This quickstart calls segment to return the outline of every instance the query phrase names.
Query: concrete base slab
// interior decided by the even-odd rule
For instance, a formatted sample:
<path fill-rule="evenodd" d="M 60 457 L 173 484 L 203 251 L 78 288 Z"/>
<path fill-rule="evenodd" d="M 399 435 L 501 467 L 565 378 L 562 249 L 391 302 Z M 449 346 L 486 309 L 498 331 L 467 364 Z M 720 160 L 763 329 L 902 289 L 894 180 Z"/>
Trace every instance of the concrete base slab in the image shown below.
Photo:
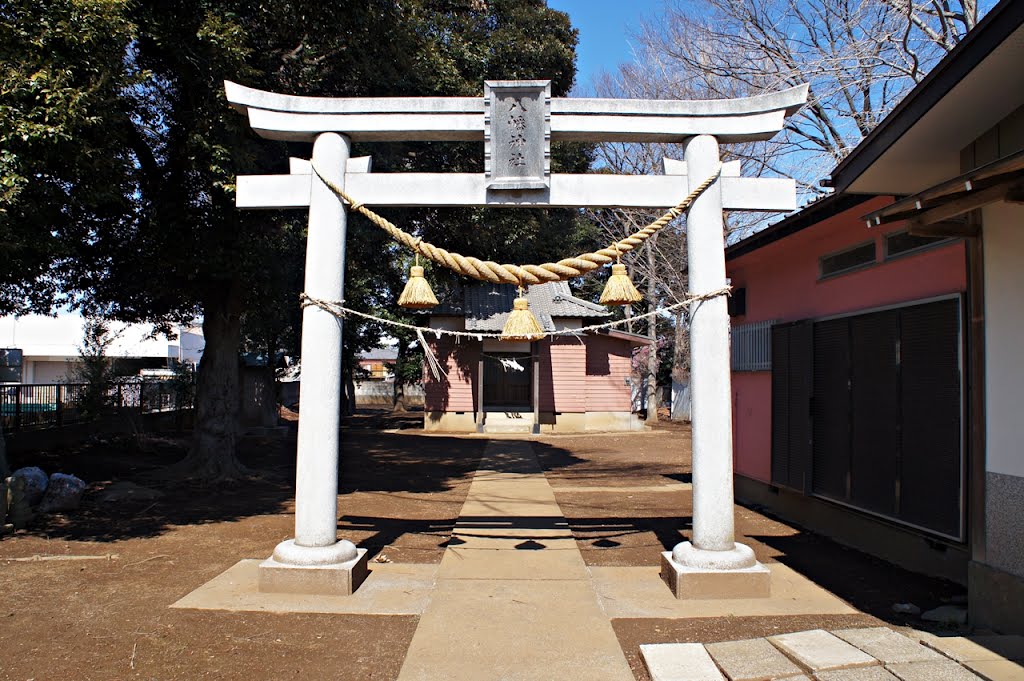
<path fill-rule="evenodd" d="M 769 563 L 764 566 L 771 571 L 771 594 L 769 598 L 731 599 L 674 599 L 670 597 L 656 567 L 612 567 L 592 566 L 588 568 L 592 576 L 594 586 L 605 612 L 612 618 L 694 618 L 740 616 L 786 616 L 793 615 L 858 614 L 858 610 L 782 563 Z"/>
<path fill-rule="evenodd" d="M 770 681 L 802 674 L 802 670 L 764 639 L 745 640 L 705 644 L 705 647 L 718 666 L 726 673 L 730 681 Z"/>
<path fill-rule="evenodd" d="M 678 599 L 731 599 L 768 598 L 771 594 L 771 573 L 764 565 L 757 563 L 752 567 L 727 570 L 720 570 L 688 567 L 680 564 L 673 560 L 671 552 L 662 552 L 661 576 L 673 594 Z"/>
<path fill-rule="evenodd" d="M 980 681 L 980 677 L 955 662 L 948 660 L 943 661 L 915 662 L 886 665 L 887 669 L 901 681 L 967 681 Z"/>
<path fill-rule="evenodd" d="M 368 575 L 367 549 L 357 549 L 357 557 L 353 560 L 335 565 L 305 566 L 298 566 L 282 563 L 270 558 L 260 563 L 258 587 L 262 593 L 276 593 L 351 596 Z"/>
<path fill-rule="evenodd" d="M 655 644 L 641 645 L 640 650 L 646 666 L 653 681 L 725 681 L 725 678 L 718 669 L 703 645 L 696 643 L 676 643 L 674 644 Z"/>
<path fill-rule="evenodd" d="M 258 589 L 260 559 L 244 559 L 175 603 L 170 607 L 186 609 L 291 613 L 361 614 L 386 615 L 419 615 L 424 611 L 434 585 L 438 569 L 437 564 L 373 564 L 366 579 L 353 595 L 316 595 L 285 593 L 264 593 Z"/>
<path fill-rule="evenodd" d="M 766 639 L 788 656 L 813 672 L 877 665 L 878 660 L 824 630 L 819 629 L 769 637 Z"/>

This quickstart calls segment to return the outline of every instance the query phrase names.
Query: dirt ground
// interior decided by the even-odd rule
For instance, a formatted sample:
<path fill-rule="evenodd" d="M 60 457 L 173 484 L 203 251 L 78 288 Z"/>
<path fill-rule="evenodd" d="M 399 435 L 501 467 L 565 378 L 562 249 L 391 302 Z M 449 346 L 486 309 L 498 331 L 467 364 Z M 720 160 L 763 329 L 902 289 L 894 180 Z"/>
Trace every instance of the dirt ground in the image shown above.
<path fill-rule="evenodd" d="M 249 480 L 215 486 L 161 483 L 156 472 L 184 455 L 186 436 L 152 437 L 142 444 L 124 439 L 97 440 L 72 450 L 13 457 L 12 466 L 33 465 L 77 475 L 91 483 L 81 509 L 73 514 L 40 517 L 28 531 L 0 539 L 0 680 L 99 679 L 392 679 L 397 676 L 418 620 L 409 616 L 291 615 L 172 610 L 166 607 L 243 558 L 267 557 L 279 541 L 293 534 L 294 429 L 280 436 L 244 439 L 241 460 L 260 475 Z M 676 544 L 689 528 L 689 494 L 656 487 L 689 480 L 689 430 L 670 423 L 644 435 L 543 436 L 533 444 L 588 565 L 657 565 L 659 552 Z M 342 457 L 339 534 L 397 563 L 439 562 L 487 439 L 423 434 L 417 430 L 421 415 L 360 414 L 346 423 Z M 711 618 L 684 620 L 617 620 L 612 623 L 638 679 L 646 678 L 637 650 L 640 643 L 725 640 L 818 627 L 855 626 L 879 623 L 922 625 L 891 613 L 892 603 L 910 601 L 928 609 L 964 592 L 958 586 L 908 573 L 746 508 L 737 507 L 737 528 L 763 561 L 782 561 L 846 600 L 865 614 L 841 617 Z M 163 492 L 157 500 L 100 502 L 102 491 L 115 480 L 129 480 Z"/>

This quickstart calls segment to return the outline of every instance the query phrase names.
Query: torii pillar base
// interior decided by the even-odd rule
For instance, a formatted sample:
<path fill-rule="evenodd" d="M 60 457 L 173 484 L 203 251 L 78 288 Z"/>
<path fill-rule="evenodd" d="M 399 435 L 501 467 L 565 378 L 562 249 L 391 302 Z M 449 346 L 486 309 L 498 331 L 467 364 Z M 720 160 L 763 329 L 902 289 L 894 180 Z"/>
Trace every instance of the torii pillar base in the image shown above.
<path fill-rule="evenodd" d="M 768 598 L 771 594 L 771 573 L 767 567 L 753 559 L 752 550 L 738 543 L 734 552 L 704 552 L 694 549 L 687 541 L 675 548 L 689 547 L 693 554 L 716 554 L 721 553 L 736 554 L 725 558 L 724 565 L 716 565 L 717 559 L 705 564 L 694 555 L 686 556 L 684 563 L 677 560 L 673 552 L 662 552 L 661 557 L 661 577 L 676 598 L 689 600 L 712 599 L 739 599 Z M 740 566 L 731 566 L 738 561 Z"/>
<path fill-rule="evenodd" d="M 277 561 L 276 555 L 260 563 L 258 570 L 258 590 L 263 593 L 276 593 L 345 596 L 352 595 L 368 575 L 367 549 L 359 548 L 354 558 L 345 562 L 316 565 L 306 565 Z"/>

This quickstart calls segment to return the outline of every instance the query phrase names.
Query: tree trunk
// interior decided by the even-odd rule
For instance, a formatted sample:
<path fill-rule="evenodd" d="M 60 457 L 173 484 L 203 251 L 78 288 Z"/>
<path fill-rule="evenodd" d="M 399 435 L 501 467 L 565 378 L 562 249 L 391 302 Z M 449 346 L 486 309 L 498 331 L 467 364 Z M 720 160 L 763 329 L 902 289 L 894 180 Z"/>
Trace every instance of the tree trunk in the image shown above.
<path fill-rule="evenodd" d="M 396 413 L 405 413 L 407 409 L 404 390 L 405 382 L 399 370 L 399 368 L 404 366 L 408 352 L 408 344 L 403 338 L 399 338 L 394 371 L 393 386 L 393 404 L 392 411 Z"/>
<path fill-rule="evenodd" d="M 238 460 L 236 452 L 239 406 L 239 376 L 240 313 L 241 301 L 236 284 L 211 293 L 204 302 L 204 316 L 203 327 L 205 346 L 197 372 L 193 441 L 188 456 L 170 469 L 170 475 L 213 481 L 242 477 L 249 472 Z"/>
<path fill-rule="evenodd" d="M 345 415 L 350 416 L 354 415 L 356 410 L 356 391 L 354 379 L 351 371 L 349 371 L 345 374 L 344 383 L 344 391 L 346 407 L 344 413 Z"/>
<path fill-rule="evenodd" d="M 646 405 L 647 409 L 646 419 L 648 423 L 656 423 L 658 419 L 658 411 L 660 400 L 658 399 L 657 380 L 659 365 L 659 359 L 657 349 L 656 316 L 651 315 L 648 319 L 648 338 L 653 341 L 649 347 L 647 367 L 647 394 Z M 653 274 L 655 270 L 654 263 L 654 254 L 651 246 L 652 238 L 645 246 L 648 269 L 647 288 L 648 312 L 653 312 L 656 308 L 656 284 Z"/>
<path fill-rule="evenodd" d="M 671 419 L 677 421 L 689 421 L 689 335 L 683 310 L 676 310 L 675 317 L 673 367 L 672 373 L 673 383 L 677 383 L 687 386 L 685 393 L 680 390 L 679 397 L 683 404 L 677 404 L 673 401 Z M 675 386 L 673 386 L 673 393 L 675 396 Z"/>

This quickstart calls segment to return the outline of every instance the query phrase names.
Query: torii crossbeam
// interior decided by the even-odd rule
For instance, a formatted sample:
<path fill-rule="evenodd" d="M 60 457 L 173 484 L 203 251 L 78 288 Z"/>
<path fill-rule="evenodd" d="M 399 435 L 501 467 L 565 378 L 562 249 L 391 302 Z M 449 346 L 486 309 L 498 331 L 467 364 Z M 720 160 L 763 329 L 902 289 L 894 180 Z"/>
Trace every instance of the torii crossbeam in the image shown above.
<path fill-rule="evenodd" d="M 313 142 L 312 165 L 357 200 L 371 207 L 402 206 L 670 207 L 720 169 L 719 143 L 770 140 L 807 98 L 808 86 L 742 99 L 698 101 L 583 99 L 550 98 L 550 81 L 488 81 L 480 98 L 324 98 L 281 95 L 225 82 L 228 102 L 247 116 L 254 131 L 269 139 Z M 729 324 L 725 298 L 708 299 L 690 311 L 693 514 L 693 538 L 662 554 L 662 574 L 678 598 L 768 596 L 769 571 L 754 560 L 752 549 L 734 542 Z M 303 381 L 297 453 L 295 538 L 281 543 L 260 569 L 261 591 L 350 594 L 366 573 L 365 550 L 336 537 L 341 378 L 341 321 L 315 305 L 304 308 L 301 347 Z M 309 208 L 305 291 L 310 297 L 342 301 L 347 206 L 312 170 L 311 162 L 292 158 L 289 175 L 238 177 L 236 203 L 240 209 Z M 796 209 L 795 184 L 791 179 L 741 178 L 738 162 L 724 165 L 720 177 L 691 205 L 687 221 L 690 292 L 699 295 L 725 287 L 723 210 L 790 211 Z M 685 162 L 666 160 L 664 176 L 564 175 L 550 173 L 550 141 L 685 142 Z M 371 174 L 369 159 L 350 159 L 351 141 L 483 141 L 484 174 L 415 173 Z"/>

